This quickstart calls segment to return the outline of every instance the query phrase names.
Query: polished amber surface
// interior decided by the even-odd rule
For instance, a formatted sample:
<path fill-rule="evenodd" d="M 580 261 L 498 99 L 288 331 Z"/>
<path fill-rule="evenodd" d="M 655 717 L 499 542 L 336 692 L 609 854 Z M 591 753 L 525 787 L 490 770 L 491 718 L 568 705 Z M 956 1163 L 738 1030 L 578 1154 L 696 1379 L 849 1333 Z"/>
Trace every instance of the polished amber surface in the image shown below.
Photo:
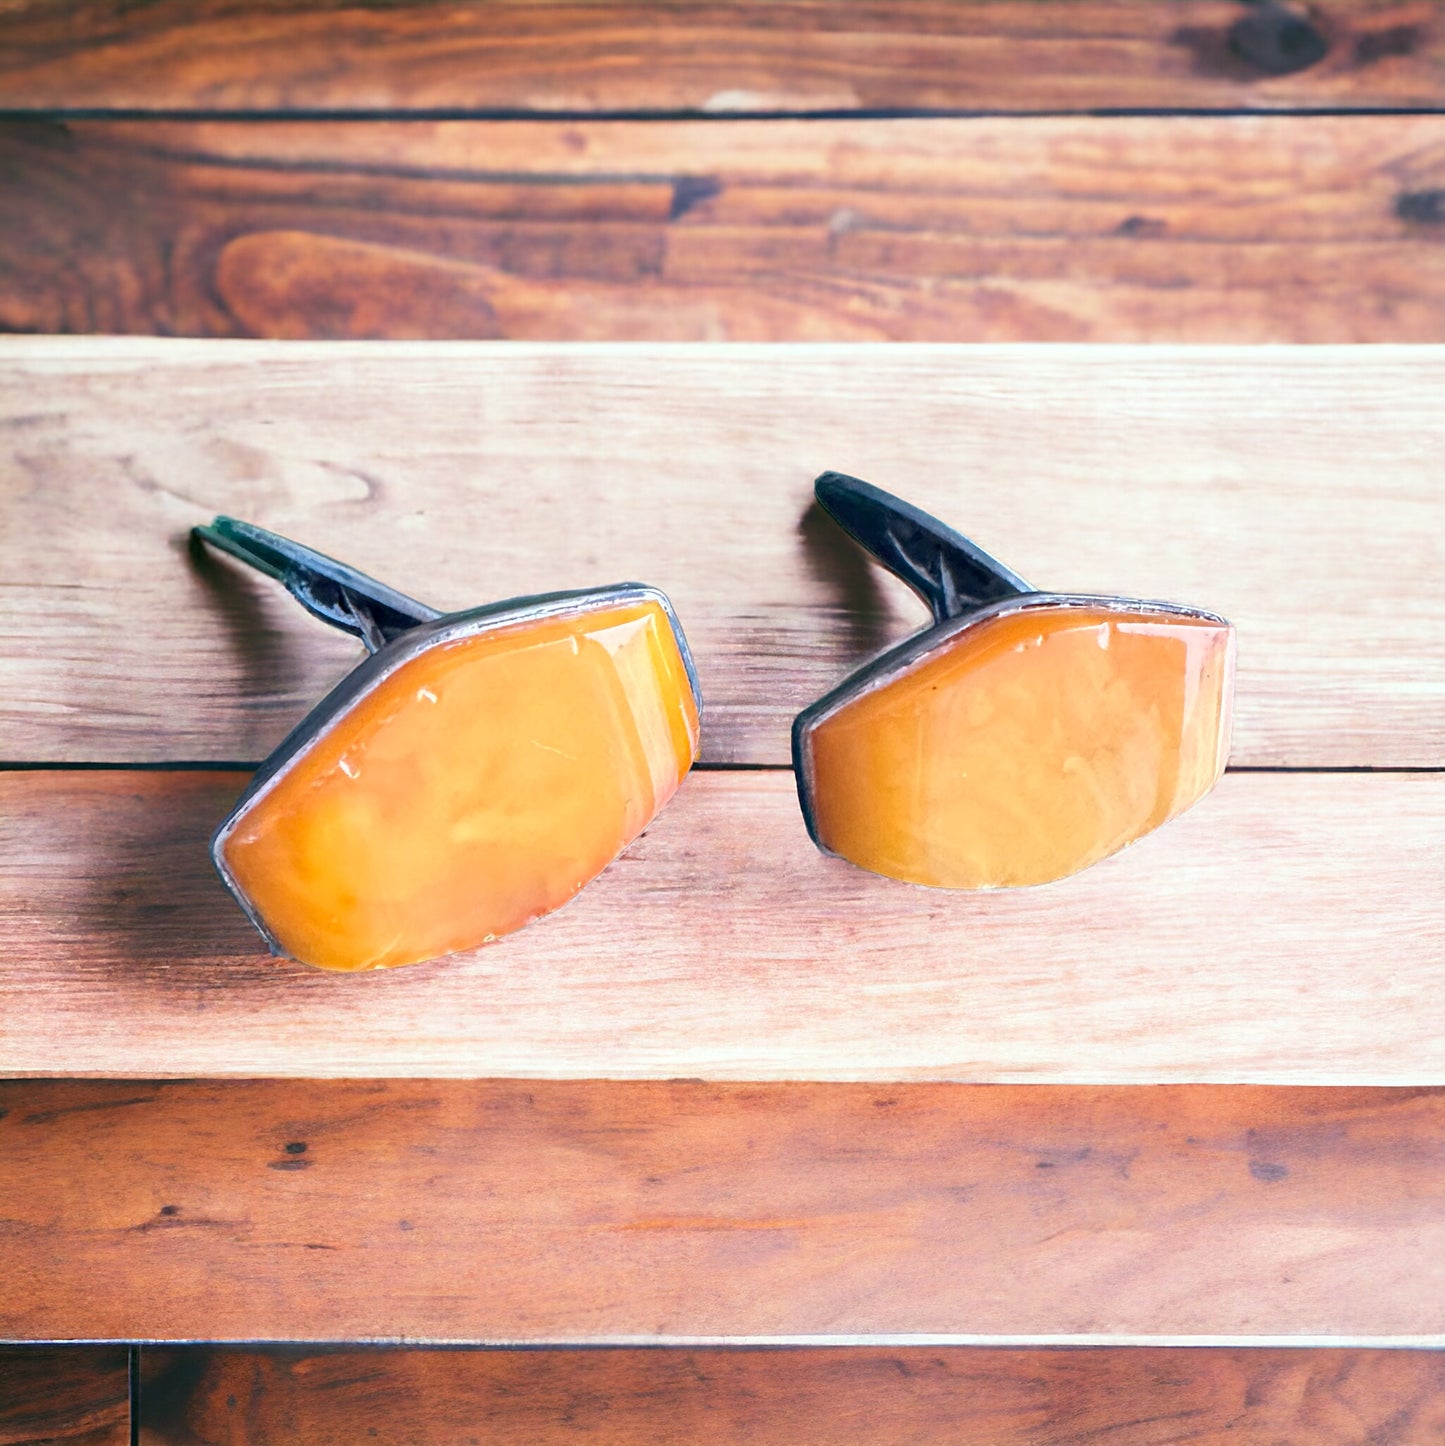
<path fill-rule="evenodd" d="M 815 826 L 825 847 L 874 872 L 921 884 L 958 888 L 1035 884 L 1061 878 L 1106 857 L 1191 806 L 1213 785 L 1226 763 L 1234 634 L 1228 624 L 1157 613 L 1127 613 L 1086 606 L 1049 605 L 978 623 L 886 685 L 855 698 L 814 726 L 810 746 Z"/>
<path fill-rule="evenodd" d="M 645 601 L 507 627 L 433 647 L 405 664 L 350 709 L 245 812 L 222 847 L 225 864 L 277 940 L 297 959 L 329 969 L 356 970 L 407 964 L 477 945 L 512 931 L 565 903 L 632 841 L 677 788 L 696 757 L 700 724 L 686 672 L 667 614 L 656 602 Z"/>

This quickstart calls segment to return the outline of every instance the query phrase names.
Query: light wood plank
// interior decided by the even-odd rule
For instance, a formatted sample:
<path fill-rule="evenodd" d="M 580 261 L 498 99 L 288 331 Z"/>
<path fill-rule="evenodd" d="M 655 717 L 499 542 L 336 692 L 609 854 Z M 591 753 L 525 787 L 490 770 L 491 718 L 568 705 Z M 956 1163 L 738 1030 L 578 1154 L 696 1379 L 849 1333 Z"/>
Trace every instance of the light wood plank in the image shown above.
<path fill-rule="evenodd" d="M 448 609 L 515 594 L 641 578 L 671 593 L 698 656 L 706 701 L 705 758 L 786 765 L 791 717 L 872 653 L 923 622 L 919 605 L 810 507 L 812 476 L 834 466 L 889 486 L 945 517 L 1041 586 L 1191 601 L 1224 612 L 1241 632 L 1234 764 L 1439 767 L 1445 758 L 1445 349 L 793 348 L 304 345 L 18 338 L 0 341 L 0 636 L 0 759 L 37 761 L 258 760 L 359 656 L 355 646 L 305 616 L 275 585 L 187 555 L 186 529 L 222 510 L 299 537 Z"/>
<path fill-rule="evenodd" d="M 0 130 L 0 326 L 13 330 L 337 338 L 486 337 L 545 340 L 790 340 L 1314 342 L 1445 341 L 1445 115 L 1325 117 L 1036 117 L 890 121 L 242 123 L 8 121 Z"/>
<path fill-rule="evenodd" d="M 0 1346 L 0 1446 L 128 1446 L 131 1440 L 129 1353 L 124 1347 Z M 7 1191 L 5 1210 L 13 1198 Z"/>
<path fill-rule="evenodd" d="M 728 3 L 452 3 L 424 0 L 375 6 L 344 0 L 163 1 L 140 8 L 93 1 L 11 0 L 0 40 L 0 103 L 7 107 L 266 110 L 463 108 L 556 112 L 692 110 L 710 113 L 908 108 L 1023 110 L 1149 107 L 1233 108 L 1440 106 L 1444 49 L 1439 6 L 1427 0 L 1330 0 L 1310 7 L 1277 2 L 1253 7 L 1214 0 L 977 3 L 739 0 Z"/>
<path fill-rule="evenodd" d="M 897 885 L 818 854 L 806 837 L 787 772 L 696 773 L 638 843 L 565 909 L 490 947 L 429 964 L 359 976 L 336 976 L 259 955 L 257 937 L 211 873 L 205 839 L 245 780 L 237 775 L 75 772 L 0 774 L 0 1070 L 13 1074 L 640 1077 L 1396 1083 L 1445 1083 L 1445 1040 L 1431 1004 L 1445 987 L 1440 889 L 1445 843 L 1445 775 L 1232 775 L 1193 812 L 1098 867 L 1049 888 L 971 895 Z"/>
<path fill-rule="evenodd" d="M 1013 1446 L 1206 1446 L 1267 1441 L 1272 1446 L 1357 1446 L 1362 1441 L 1427 1443 L 1445 1437 L 1445 1353 L 1408 1351 L 1106 1348 L 1035 1351 L 972 1348 L 858 1349 L 838 1350 L 357 1351 L 146 1349 L 147 1380 L 140 1440 L 146 1446 L 349 1446 L 373 1433 L 416 1446 L 485 1441 L 491 1446 L 540 1446 L 576 1442 L 626 1442 L 630 1446 L 808 1446 L 843 1442 L 887 1446 L 947 1441 Z"/>
<path fill-rule="evenodd" d="M 958 1338 L 1445 1340 L 1445 1095 L 1441 1091 L 1013 1087 L 387 1081 L 178 1083 L 128 1081 L 0 1083 L 8 1226 L 0 1239 L 0 1333 L 157 1339 L 622 1342 L 881 1337 L 879 1345 Z"/>

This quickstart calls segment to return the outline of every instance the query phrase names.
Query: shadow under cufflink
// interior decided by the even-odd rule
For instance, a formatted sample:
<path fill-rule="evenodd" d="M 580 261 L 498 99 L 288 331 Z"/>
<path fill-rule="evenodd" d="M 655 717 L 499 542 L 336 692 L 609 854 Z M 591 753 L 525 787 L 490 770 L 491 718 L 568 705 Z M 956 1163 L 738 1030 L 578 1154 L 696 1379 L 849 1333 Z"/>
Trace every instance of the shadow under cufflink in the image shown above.
<path fill-rule="evenodd" d="M 869 657 L 884 647 L 889 640 L 890 610 L 884 589 L 880 586 L 877 569 L 831 518 L 825 507 L 814 497 L 800 517 L 797 530 L 802 544 L 802 553 L 810 576 L 834 599 L 832 607 L 842 622 L 843 642 L 854 658 Z"/>
<path fill-rule="evenodd" d="M 837 473 L 825 473 L 814 483 L 818 503 L 866 553 L 910 586 L 929 606 L 934 623 L 855 672 L 794 720 L 793 751 L 800 803 L 813 840 L 824 850 L 888 877 L 938 887 L 974 889 L 1048 883 L 1100 861 L 1195 804 L 1217 781 L 1227 760 L 1234 657 L 1234 629 L 1215 614 L 1170 603 L 1042 592 L 937 519 L 874 486 Z"/>
<path fill-rule="evenodd" d="M 277 608 L 254 581 L 222 563 L 201 539 L 193 533 L 187 534 L 185 549 L 188 561 L 203 584 L 201 603 L 214 614 L 229 640 L 228 654 L 236 671 L 235 690 L 243 699 L 285 700 L 296 696 L 315 675 L 314 649 L 299 646 L 295 630 L 282 625 Z M 254 747 L 254 751 L 238 753 L 233 760 L 254 759 L 265 745 Z M 273 719 L 280 706 L 269 700 L 263 712 L 267 720 Z"/>
<path fill-rule="evenodd" d="M 225 769 L 166 768 L 66 772 L 66 808 L 48 808 L 34 820 L 34 839 L 56 857 L 86 860 L 87 873 L 65 878 L 56 885 L 56 913 L 65 919 L 67 957 L 77 969 L 118 970 L 143 991 L 192 988 L 197 966 L 221 963 L 238 967 L 253 961 L 259 952 L 254 932 L 228 904 L 224 888 L 207 862 L 207 845 L 218 812 L 231 804 L 250 776 Z"/>

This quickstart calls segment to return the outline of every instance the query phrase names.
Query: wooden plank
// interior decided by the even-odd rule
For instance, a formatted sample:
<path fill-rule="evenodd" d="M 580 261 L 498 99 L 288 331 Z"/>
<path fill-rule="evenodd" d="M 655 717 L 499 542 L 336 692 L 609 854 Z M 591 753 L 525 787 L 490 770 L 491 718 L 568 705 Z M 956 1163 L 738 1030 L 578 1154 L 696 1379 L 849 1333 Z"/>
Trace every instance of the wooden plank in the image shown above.
<path fill-rule="evenodd" d="M 0 1082 L 8 1225 L 0 1242 L 0 1332 L 100 1339 L 696 1343 L 716 1340 L 1037 1341 L 1445 1343 L 1445 1092 L 1412 1090 L 775 1085 L 382 1081 L 116 1082 Z"/>
<path fill-rule="evenodd" d="M 495 945 L 428 965 L 342 977 L 262 956 L 258 939 L 211 872 L 205 839 L 243 783 L 239 775 L 80 772 L 0 774 L 0 1071 L 13 1074 L 627 1077 L 1162 1081 L 1400 1084 L 1445 1083 L 1445 1041 L 1430 1002 L 1445 988 L 1439 885 L 1445 834 L 1445 775 L 1232 775 L 1192 813 L 1096 868 L 1049 888 L 976 894 L 923 890 L 879 878 L 817 853 L 805 835 L 789 773 L 773 771 L 695 774 L 640 841 L 564 910 Z"/>
<path fill-rule="evenodd" d="M 831 465 L 883 483 L 941 514 L 1040 585 L 1188 601 L 1224 612 L 1241 630 L 1234 764 L 1277 766 L 1440 766 L 1445 763 L 1445 349 L 795 348 L 302 345 L 18 338 L 0 343 L 0 507 L 15 524 L 0 531 L 0 760 L 51 761 L 259 760 L 360 654 L 354 644 L 307 618 L 274 584 L 187 556 L 186 529 L 217 511 L 242 516 L 321 547 L 443 608 L 500 597 L 640 577 L 671 593 L 698 656 L 706 702 L 704 753 L 708 760 L 786 765 L 791 717 L 875 651 L 921 624 L 919 604 L 810 507 L 812 476 Z"/>
<path fill-rule="evenodd" d="M 148 1349 L 141 1441 L 144 1446 L 350 1446 L 371 1432 L 414 1446 L 447 1446 L 479 1440 L 506 1446 L 625 1441 L 631 1446 L 728 1446 L 782 1446 L 842 1442 L 887 1446 L 946 1441 L 1012 1446 L 1217 1446 L 1226 1441 L 1270 1442 L 1272 1446 L 1357 1446 L 1358 1442 L 1425 1443 L 1445 1438 L 1445 1356 L 1437 1352 L 1340 1350 L 868 1348 L 803 1350 L 355 1351 L 322 1354 L 296 1350 Z"/>
<path fill-rule="evenodd" d="M 128 1446 L 131 1440 L 129 1354 L 125 1347 L 88 1347 L 0 1346 L 0 1446 Z M 22 1279 L 31 1279 L 25 1261 L 12 1263 Z M 7 1213 L 13 1196 L 7 1190 L 4 1201 Z"/>
<path fill-rule="evenodd" d="M 1022 110 L 1129 108 L 1439 107 L 1445 43 L 1439 5 L 1428 0 L 1329 0 L 1319 5 L 1180 0 L 1167 5 L 1125 0 L 877 3 L 873 0 L 735 0 L 731 3 L 441 3 L 437 0 L 370 6 L 344 0 L 161 1 L 140 9 L 96 0 L 21 0 L 8 6 L 0 51 L 0 106 L 261 111 L 445 109 L 590 112 L 659 110 L 722 113 L 911 109 Z"/>
<path fill-rule="evenodd" d="M 1306 342 L 1445 340 L 1445 115 L 1327 117 L 1085 117 L 870 121 L 317 123 L 9 122 L 0 128 L 0 327 L 23 331 L 380 338 Z"/>

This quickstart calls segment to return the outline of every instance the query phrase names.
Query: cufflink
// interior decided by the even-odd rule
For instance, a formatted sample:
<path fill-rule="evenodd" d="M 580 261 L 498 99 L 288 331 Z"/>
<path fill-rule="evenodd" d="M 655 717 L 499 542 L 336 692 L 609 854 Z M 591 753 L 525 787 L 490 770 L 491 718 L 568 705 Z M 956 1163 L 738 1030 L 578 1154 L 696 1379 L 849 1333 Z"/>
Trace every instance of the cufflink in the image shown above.
<path fill-rule="evenodd" d="M 815 483 L 816 500 L 850 536 L 929 604 L 933 624 L 863 667 L 798 716 L 793 727 L 793 756 L 800 801 L 811 836 L 819 848 L 881 875 L 918 884 L 965 890 L 1038 884 L 1066 877 L 1114 853 L 1194 805 L 1221 776 L 1228 756 L 1235 647 L 1233 627 L 1214 613 L 1170 603 L 1042 592 L 937 519 L 873 486 L 837 473 L 824 473 Z"/>
<path fill-rule="evenodd" d="M 637 837 L 676 790 L 698 756 L 701 701 L 694 665 L 672 606 L 662 591 L 636 583 L 522 598 L 443 615 L 312 549 L 224 516 L 193 532 L 198 539 L 281 582 L 313 616 L 361 638 L 370 653 L 271 753 L 212 839 L 212 857 L 220 876 L 274 951 L 323 968 L 356 971 L 414 963 L 492 941 L 565 904 Z"/>

